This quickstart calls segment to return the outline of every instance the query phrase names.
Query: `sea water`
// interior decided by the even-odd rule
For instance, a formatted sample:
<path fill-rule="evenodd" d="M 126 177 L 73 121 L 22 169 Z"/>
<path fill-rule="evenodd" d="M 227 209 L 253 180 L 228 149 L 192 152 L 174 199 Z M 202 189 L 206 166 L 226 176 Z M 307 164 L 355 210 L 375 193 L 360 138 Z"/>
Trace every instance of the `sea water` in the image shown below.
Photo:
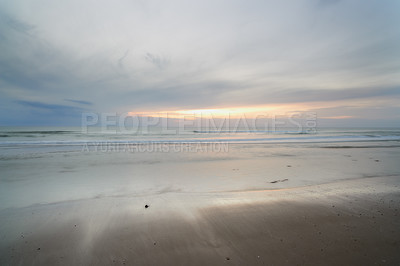
<path fill-rule="evenodd" d="M 324 128 L 311 132 L 305 132 L 294 129 L 263 131 L 241 129 L 229 130 L 208 130 L 169 128 L 167 131 L 159 128 L 153 128 L 144 132 L 122 132 L 92 128 L 88 131 L 72 127 L 29 127 L 7 128 L 3 127 L 0 131 L 0 209 L 17 208 L 40 204 L 108 197 L 150 197 L 154 195 L 192 193 L 196 195 L 211 193 L 234 193 L 242 191 L 304 187 L 350 179 L 400 175 L 400 129 L 358 128 Z"/>

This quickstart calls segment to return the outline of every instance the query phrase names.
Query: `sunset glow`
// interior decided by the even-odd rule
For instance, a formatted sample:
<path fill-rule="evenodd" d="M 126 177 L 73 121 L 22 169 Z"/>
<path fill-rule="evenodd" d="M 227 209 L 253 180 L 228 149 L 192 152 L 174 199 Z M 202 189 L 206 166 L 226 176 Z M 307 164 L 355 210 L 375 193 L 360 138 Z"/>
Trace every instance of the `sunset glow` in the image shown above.
<path fill-rule="evenodd" d="M 163 111 L 155 112 L 148 111 L 140 112 L 129 112 L 128 114 L 132 116 L 146 116 L 151 117 L 174 118 L 181 118 L 190 119 L 195 117 L 198 118 L 229 118 L 233 119 L 246 117 L 247 118 L 254 118 L 262 116 L 267 117 L 275 116 L 279 115 L 283 116 L 302 111 L 306 111 L 310 108 L 299 104 L 294 105 L 276 105 L 249 107 L 222 108 L 210 109 L 202 109 L 180 110 Z"/>

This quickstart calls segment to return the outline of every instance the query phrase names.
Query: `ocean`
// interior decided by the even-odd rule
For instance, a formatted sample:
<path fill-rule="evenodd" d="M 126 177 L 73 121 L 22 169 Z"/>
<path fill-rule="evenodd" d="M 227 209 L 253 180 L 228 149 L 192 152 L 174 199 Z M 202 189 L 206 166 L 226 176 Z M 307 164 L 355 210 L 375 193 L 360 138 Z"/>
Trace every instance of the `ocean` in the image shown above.
<path fill-rule="evenodd" d="M 0 127 L 0 148 L 14 148 L 52 146 L 56 149 L 61 146 L 81 146 L 87 144 L 92 145 L 104 142 L 118 144 L 138 144 L 161 143 L 211 143 L 215 142 L 234 143 L 322 143 L 355 142 L 400 141 L 400 128 L 319 128 L 311 132 L 303 131 L 296 129 L 285 129 L 266 131 L 240 129 L 230 130 L 204 130 L 192 129 L 170 128 L 166 129 L 160 128 L 152 128 L 148 129 L 144 132 L 139 130 L 119 132 L 114 129 L 91 128 L 88 130 L 77 127 Z"/>

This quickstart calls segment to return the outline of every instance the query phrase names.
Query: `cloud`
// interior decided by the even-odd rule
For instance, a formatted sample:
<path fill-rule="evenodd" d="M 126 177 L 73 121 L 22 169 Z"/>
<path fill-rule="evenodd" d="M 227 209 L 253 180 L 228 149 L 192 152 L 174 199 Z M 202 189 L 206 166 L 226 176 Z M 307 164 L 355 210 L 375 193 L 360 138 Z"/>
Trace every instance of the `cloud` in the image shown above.
<path fill-rule="evenodd" d="M 85 105 L 91 105 L 94 103 L 88 102 L 90 101 L 78 100 L 69 99 L 65 99 L 63 100 L 67 101 L 80 104 Z"/>
<path fill-rule="evenodd" d="M 343 0 L 318 0 L 317 5 L 321 7 L 325 7 L 337 4 Z"/>
<path fill-rule="evenodd" d="M 128 56 L 129 52 L 129 50 L 126 50 L 126 51 L 123 56 L 118 59 L 118 66 L 121 68 L 123 68 L 123 60 Z"/>
<path fill-rule="evenodd" d="M 239 0 L 213 2 L 209 1 L 187 3 L 172 1 L 168 3 L 152 1 L 121 1 L 117 3 L 102 1 L 96 4 L 72 1 L 57 3 L 47 0 L 31 5 L 21 0 L 0 4 L 0 99 L 2 113 L 6 114 L 18 108 L 22 115 L 33 109 L 55 113 L 64 118 L 75 115 L 80 110 L 59 101 L 65 101 L 90 108 L 99 112 L 126 112 L 143 108 L 147 110 L 169 110 L 248 106 L 261 104 L 360 101 L 378 99 L 383 106 L 399 96 L 400 41 L 399 16 L 400 4 L 394 1 L 308 1 L 256 1 L 251 5 Z M 10 119 L 5 115 L 0 115 L 0 123 Z M 332 112 L 329 117 L 343 116 Z"/>
<path fill-rule="evenodd" d="M 35 26 L 24 21 L 20 20 L 5 13 L 0 11 L 0 25 L 4 25 L 1 27 L 4 31 L 5 26 L 9 28 L 9 30 L 12 30 L 17 32 L 20 33 L 28 35 L 32 35 L 36 27 Z"/>
<path fill-rule="evenodd" d="M 27 107 L 38 109 L 42 110 L 49 111 L 56 114 L 70 114 L 68 115 L 74 114 L 72 115 L 78 114 L 80 115 L 83 111 L 88 110 L 83 108 L 64 105 L 52 104 L 45 103 L 32 101 L 26 101 L 19 100 L 17 103 Z"/>
<path fill-rule="evenodd" d="M 151 63 L 160 69 L 163 69 L 167 67 L 170 63 L 170 61 L 169 60 L 158 55 L 153 54 L 149 53 L 146 53 L 145 57 L 146 61 L 150 62 Z"/>
<path fill-rule="evenodd" d="M 400 87 L 390 88 L 377 88 L 356 88 L 336 89 L 314 90 L 298 89 L 294 89 L 286 91 L 281 91 L 269 97 L 266 94 L 267 103 L 269 98 L 271 103 L 295 103 L 293 102 L 303 103 L 319 101 L 320 102 L 332 102 L 346 100 L 359 100 L 368 98 L 383 97 L 400 97 Z"/>

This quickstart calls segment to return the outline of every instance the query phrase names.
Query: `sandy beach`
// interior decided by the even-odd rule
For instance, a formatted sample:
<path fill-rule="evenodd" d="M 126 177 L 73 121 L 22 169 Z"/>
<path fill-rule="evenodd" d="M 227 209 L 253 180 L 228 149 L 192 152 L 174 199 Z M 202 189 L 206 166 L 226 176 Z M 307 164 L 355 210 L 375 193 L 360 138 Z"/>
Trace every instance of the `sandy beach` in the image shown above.
<path fill-rule="evenodd" d="M 1 265 L 206 265 L 220 265 L 224 264 L 245 265 L 395 265 L 400 262 L 399 248 L 400 230 L 400 197 L 398 176 L 354 180 L 331 184 L 284 190 L 225 193 L 213 195 L 162 195 L 145 198 L 125 198 L 95 199 L 36 206 L 2 212 L 2 226 Z M 201 205 L 197 203 L 197 197 L 203 197 Z"/>
<path fill-rule="evenodd" d="M 3 178 L 3 193 L 7 187 L 12 199 L 2 201 L 0 259 L 0 265 L 239 265 L 398 265 L 400 261 L 400 177 L 396 172 L 398 168 L 394 163 L 399 157 L 398 147 L 386 144 L 371 146 L 357 144 L 354 148 L 324 145 L 318 148 L 308 146 L 290 147 L 290 157 L 287 146 L 281 145 L 273 148 L 261 145 L 232 147 L 228 154 L 137 154 L 127 158 L 127 154 L 69 154 L 61 153 L 50 158 L 37 156 L 28 160 L 2 160 L 2 168 L 7 170 L 6 165 L 22 166 L 12 172 L 22 180 L 11 182 Z M 33 181 L 23 179 L 24 167 L 30 166 L 30 174 L 44 173 L 32 166 L 42 163 L 43 159 L 47 160 L 46 168 L 51 176 Z M 126 176 L 115 174 L 109 184 L 103 178 L 110 175 L 110 165 L 99 166 L 111 158 L 115 159 L 110 164 L 119 163 L 117 168 L 111 168 L 117 173 L 131 173 L 130 183 Z M 94 164 L 88 168 L 79 168 L 76 163 L 83 157 Z M 30 192 L 25 192 L 24 184 L 30 184 Z M 122 187 L 109 187 L 110 183 L 118 184 Z M 64 198 L 64 192 L 73 198 Z M 75 163 L 76 168 L 67 168 Z M 62 178 L 48 182 L 58 176 Z M 134 163 L 140 157 L 140 163 Z"/>

